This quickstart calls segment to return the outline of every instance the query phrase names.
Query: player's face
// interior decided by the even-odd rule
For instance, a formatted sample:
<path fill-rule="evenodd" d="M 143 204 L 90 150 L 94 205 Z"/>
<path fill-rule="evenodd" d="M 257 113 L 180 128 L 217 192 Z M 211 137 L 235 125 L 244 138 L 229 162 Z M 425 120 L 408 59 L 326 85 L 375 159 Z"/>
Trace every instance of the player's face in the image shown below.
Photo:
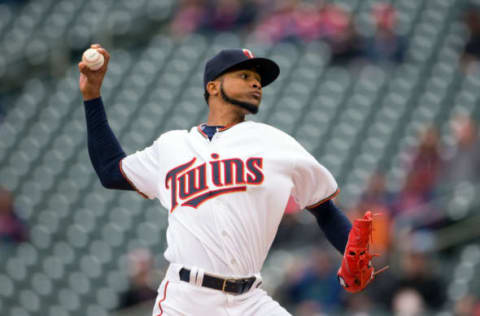
<path fill-rule="evenodd" d="M 258 107 L 261 101 L 262 95 L 261 79 L 259 74 L 252 70 L 240 70 L 234 71 L 228 73 L 223 76 L 221 87 L 221 94 L 224 101 L 243 107 L 253 113 L 258 112 Z"/>

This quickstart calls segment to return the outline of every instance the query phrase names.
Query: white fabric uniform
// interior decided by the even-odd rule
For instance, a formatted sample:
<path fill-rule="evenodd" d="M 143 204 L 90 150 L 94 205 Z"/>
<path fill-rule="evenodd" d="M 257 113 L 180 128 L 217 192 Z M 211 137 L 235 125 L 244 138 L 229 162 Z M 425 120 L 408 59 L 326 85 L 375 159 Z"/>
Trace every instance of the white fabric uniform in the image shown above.
<path fill-rule="evenodd" d="M 330 172 L 289 135 L 269 125 L 246 121 L 216 132 L 211 141 L 198 126 L 189 130 L 174 130 L 161 135 L 152 146 L 124 158 L 121 163 L 122 172 L 141 194 L 151 199 L 157 198 L 169 212 L 167 234 L 167 248 L 164 255 L 170 263 L 192 269 L 201 277 L 203 273 L 235 278 L 258 276 L 277 231 L 278 226 L 287 207 L 300 209 L 321 203 L 333 197 L 338 192 L 336 183 Z M 177 287 L 193 293 L 182 293 L 189 300 L 199 293 L 208 293 L 220 298 L 229 296 L 220 291 L 203 288 L 181 281 L 170 271 L 159 289 L 159 300 L 163 298 L 167 281 L 174 295 L 167 293 L 163 303 L 168 305 L 169 300 L 179 300 Z M 276 303 L 260 289 L 252 287 L 251 291 L 236 297 L 248 295 Z M 252 309 L 248 315 L 284 315 L 286 311 L 279 306 L 279 311 L 266 314 Z M 190 315 L 187 311 L 176 313 L 174 308 L 168 313 L 162 315 Z M 236 313 L 239 309 L 231 307 L 228 315 L 247 315 Z M 198 304 L 203 304 L 204 300 L 198 300 Z M 194 314 L 199 315 L 197 307 Z M 184 307 L 177 306 L 177 311 Z M 157 305 L 155 312 L 159 313 Z"/>

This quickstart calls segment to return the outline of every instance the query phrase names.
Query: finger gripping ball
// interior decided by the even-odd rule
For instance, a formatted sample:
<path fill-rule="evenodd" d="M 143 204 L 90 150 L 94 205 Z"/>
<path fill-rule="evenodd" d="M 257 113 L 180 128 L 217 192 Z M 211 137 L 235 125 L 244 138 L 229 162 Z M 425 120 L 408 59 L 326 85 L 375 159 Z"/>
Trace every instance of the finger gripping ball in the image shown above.
<path fill-rule="evenodd" d="M 104 56 L 95 49 L 91 48 L 85 51 L 82 56 L 82 61 L 86 64 L 88 68 L 94 71 L 99 69 L 103 66 L 104 62 Z"/>

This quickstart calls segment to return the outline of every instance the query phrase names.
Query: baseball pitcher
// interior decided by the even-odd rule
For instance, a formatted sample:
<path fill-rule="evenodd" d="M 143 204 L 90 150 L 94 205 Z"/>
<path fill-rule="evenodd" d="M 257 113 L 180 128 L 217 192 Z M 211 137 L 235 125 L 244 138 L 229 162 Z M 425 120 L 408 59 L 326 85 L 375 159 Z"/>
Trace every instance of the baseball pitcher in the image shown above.
<path fill-rule="evenodd" d="M 206 62 L 203 83 L 205 101 L 208 105 L 208 121 L 187 130 L 173 130 L 160 135 L 151 146 L 127 156 L 109 126 L 100 93 L 102 82 L 107 71 L 110 54 L 98 44 L 91 46 L 104 56 L 105 62 L 100 69 L 93 71 L 83 62 L 79 63 L 80 77 L 79 84 L 83 97 L 86 116 L 89 156 L 102 185 L 109 189 L 134 190 L 147 199 L 157 199 L 168 211 L 167 248 L 164 255 L 170 264 L 164 279 L 158 289 L 158 294 L 153 311 L 153 316 L 170 315 L 290 315 L 262 289 L 261 269 L 287 206 L 300 210 L 305 208 L 314 215 L 329 241 L 344 257 L 338 273 L 339 281 L 346 290 L 353 292 L 362 290 L 373 278 L 375 273 L 370 261 L 373 255 L 369 251 L 372 221 L 370 212 L 352 224 L 335 205 L 332 200 L 339 192 L 336 181 L 330 172 L 289 135 L 269 125 L 245 120 L 245 115 L 258 113 L 262 97 L 262 90 L 276 79 L 280 72 L 279 66 L 271 59 L 255 57 L 249 49 L 229 49 L 221 51 Z"/>

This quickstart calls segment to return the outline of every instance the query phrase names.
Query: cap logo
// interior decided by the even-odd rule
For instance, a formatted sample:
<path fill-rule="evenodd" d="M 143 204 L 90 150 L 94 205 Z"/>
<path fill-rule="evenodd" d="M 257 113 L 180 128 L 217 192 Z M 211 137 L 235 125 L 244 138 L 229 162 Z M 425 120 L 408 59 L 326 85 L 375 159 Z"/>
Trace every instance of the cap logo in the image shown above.
<path fill-rule="evenodd" d="M 242 49 L 243 53 L 249 58 L 254 58 L 254 56 L 252 52 L 248 49 Z"/>

